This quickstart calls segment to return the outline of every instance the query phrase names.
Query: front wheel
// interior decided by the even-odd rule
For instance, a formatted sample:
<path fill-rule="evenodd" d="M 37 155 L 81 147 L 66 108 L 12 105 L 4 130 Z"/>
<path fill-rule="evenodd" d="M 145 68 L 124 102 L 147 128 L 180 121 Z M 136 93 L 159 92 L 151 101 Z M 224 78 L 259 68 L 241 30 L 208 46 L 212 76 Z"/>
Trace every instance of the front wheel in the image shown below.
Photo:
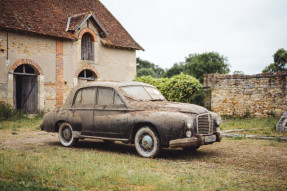
<path fill-rule="evenodd" d="M 156 156 L 159 152 L 161 149 L 161 144 L 159 140 L 159 138 L 156 132 L 155 131 L 148 127 L 141 127 L 137 132 L 135 136 L 135 147 L 137 151 L 140 156 L 148 158 L 152 158 Z"/>
<path fill-rule="evenodd" d="M 71 147 L 78 143 L 78 139 L 76 138 L 74 138 L 73 133 L 72 126 L 70 124 L 65 122 L 66 123 L 62 123 L 59 128 L 59 139 L 62 145 L 66 147 Z"/>

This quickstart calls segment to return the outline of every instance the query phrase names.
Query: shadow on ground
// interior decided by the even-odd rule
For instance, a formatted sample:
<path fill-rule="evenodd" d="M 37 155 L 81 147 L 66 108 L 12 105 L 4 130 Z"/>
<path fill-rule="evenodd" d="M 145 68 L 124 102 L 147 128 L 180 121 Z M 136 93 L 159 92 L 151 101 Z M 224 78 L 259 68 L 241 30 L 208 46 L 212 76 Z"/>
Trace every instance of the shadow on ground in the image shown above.
<path fill-rule="evenodd" d="M 115 153 L 120 154 L 124 154 L 138 156 L 140 157 L 137 152 L 133 144 L 124 144 L 121 142 L 117 142 L 113 144 L 109 144 L 99 140 L 82 140 L 73 148 L 75 149 L 86 150 L 99 150 L 99 151 Z M 185 160 L 197 159 L 216 156 L 218 155 L 217 151 L 215 151 L 208 149 L 208 150 L 200 148 L 196 151 L 191 151 L 189 152 L 184 150 L 180 148 L 175 149 L 167 148 L 163 148 L 160 153 L 156 158 L 158 159 L 173 160 L 178 160 L 176 159 Z M 55 146 L 64 147 L 59 143 L 61 142 L 50 142 L 47 144 L 51 146 Z"/>

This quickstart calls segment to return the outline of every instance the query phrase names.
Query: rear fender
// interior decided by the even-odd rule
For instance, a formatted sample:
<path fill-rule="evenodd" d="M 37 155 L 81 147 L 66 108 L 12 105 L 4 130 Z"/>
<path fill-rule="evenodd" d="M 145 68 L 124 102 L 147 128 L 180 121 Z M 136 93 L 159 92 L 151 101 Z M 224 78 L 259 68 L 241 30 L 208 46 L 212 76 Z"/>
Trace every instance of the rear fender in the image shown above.
<path fill-rule="evenodd" d="M 69 110 L 60 110 L 56 112 L 56 119 L 55 128 L 55 132 L 57 132 L 60 124 L 63 122 L 68 122 L 72 127 L 74 132 L 75 131 L 80 131 L 82 130 L 81 119 L 76 113 L 75 111 Z"/>

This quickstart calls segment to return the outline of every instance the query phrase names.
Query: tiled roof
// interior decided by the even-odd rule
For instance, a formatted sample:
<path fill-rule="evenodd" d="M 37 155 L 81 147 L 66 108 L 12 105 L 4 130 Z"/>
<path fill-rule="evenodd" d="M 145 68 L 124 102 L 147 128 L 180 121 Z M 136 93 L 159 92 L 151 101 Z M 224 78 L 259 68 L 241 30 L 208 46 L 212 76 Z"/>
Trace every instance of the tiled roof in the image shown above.
<path fill-rule="evenodd" d="M 77 27 L 76 25 L 84 19 L 86 15 L 82 13 L 92 13 L 97 19 L 108 35 L 102 38 L 105 45 L 123 48 L 129 48 L 137 50 L 143 50 L 143 48 L 136 42 L 116 19 L 99 0 L 0 0 L 0 28 L 4 28 L 13 30 L 22 31 L 38 34 L 67 39 L 75 39 L 75 36 L 71 33 L 66 31 L 68 18 L 71 17 L 69 28 L 69 30 Z"/>
<path fill-rule="evenodd" d="M 70 21 L 68 30 L 70 31 L 74 31 L 79 25 L 88 15 L 88 13 L 84 14 L 86 13 L 83 13 L 79 14 L 73 15 L 70 17 Z"/>

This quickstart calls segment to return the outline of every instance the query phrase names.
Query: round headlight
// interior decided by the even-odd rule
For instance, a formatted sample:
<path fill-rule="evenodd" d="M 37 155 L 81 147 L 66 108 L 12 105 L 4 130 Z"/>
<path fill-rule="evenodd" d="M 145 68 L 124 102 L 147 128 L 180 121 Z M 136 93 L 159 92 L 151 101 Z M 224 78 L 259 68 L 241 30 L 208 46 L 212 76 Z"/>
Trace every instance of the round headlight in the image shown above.
<path fill-rule="evenodd" d="M 222 121 L 221 122 L 221 117 L 218 115 L 215 120 L 217 126 L 219 126 L 220 125 Z"/>
<path fill-rule="evenodd" d="M 192 118 L 188 118 L 186 121 L 186 128 L 188 129 L 192 129 L 193 127 L 193 119 Z"/>
<path fill-rule="evenodd" d="M 191 131 L 186 131 L 186 135 L 188 138 L 191 137 L 192 134 Z"/>

